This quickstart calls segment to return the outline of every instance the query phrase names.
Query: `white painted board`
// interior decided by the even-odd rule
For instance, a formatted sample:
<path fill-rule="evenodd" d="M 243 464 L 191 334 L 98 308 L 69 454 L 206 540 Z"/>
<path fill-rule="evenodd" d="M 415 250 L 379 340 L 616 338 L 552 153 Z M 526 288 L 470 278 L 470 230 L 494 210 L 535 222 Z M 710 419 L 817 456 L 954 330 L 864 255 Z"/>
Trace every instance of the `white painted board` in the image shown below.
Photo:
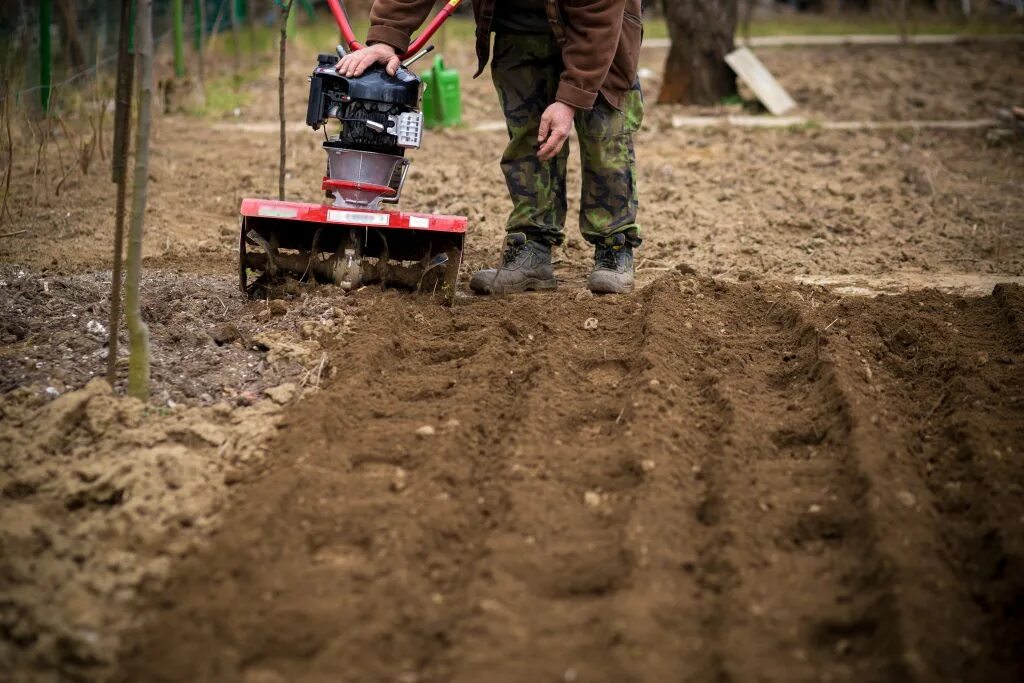
<path fill-rule="evenodd" d="M 744 83 L 753 91 L 755 95 L 773 115 L 780 116 L 796 108 L 797 104 L 763 64 L 748 47 L 742 47 L 729 54 L 725 57 L 726 61 Z"/>

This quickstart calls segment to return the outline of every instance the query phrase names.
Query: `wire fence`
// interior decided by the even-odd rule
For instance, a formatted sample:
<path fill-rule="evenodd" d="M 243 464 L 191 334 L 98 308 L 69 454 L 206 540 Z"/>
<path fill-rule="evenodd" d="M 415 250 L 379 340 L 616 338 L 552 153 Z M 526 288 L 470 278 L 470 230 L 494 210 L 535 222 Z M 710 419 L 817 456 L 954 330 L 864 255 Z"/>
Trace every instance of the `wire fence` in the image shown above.
<path fill-rule="evenodd" d="M 18 105 L 42 93 L 47 93 L 113 72 L 116 61 L 119 3 L 114 0 L 18 0 L 6 2 L 0 10 L 0 95 L 0 104 L 11 98 Z M 247 29 L 275 23 L 279 11 L 275 0 L 182 0 L 184 38 L 194 51 L 203 39 L 233 29 L 233 22 L 243 22 Z M 173 35 L 173 0 L 153 0 L 153 27 L 157 49 L 169 44 Z M 46 31 L 39 23 L 48 16 L 51 20 Z M 307 0 L 301 4 L 311 12 L 315 3 Z M 51 43 L 52 51 L 45 48 L 43 43 Z"/>

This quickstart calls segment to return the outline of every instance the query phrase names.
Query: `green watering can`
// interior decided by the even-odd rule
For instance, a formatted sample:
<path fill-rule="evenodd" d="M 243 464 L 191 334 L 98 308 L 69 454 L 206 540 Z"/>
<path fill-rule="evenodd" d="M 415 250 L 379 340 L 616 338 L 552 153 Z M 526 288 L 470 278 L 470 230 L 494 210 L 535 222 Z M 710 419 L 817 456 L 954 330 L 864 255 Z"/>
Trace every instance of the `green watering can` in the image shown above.
<path fill-rule="evenodd" d="M 420 75 L 424 85 L 424 91 L 422 101 L 422 110 L 425 126 L 429 128 L 454 126 L 460 124 L 462 111 L 459 73 L 454 69 L 445 68 L 443 57 L 437 56 L 430 70 Z"/>

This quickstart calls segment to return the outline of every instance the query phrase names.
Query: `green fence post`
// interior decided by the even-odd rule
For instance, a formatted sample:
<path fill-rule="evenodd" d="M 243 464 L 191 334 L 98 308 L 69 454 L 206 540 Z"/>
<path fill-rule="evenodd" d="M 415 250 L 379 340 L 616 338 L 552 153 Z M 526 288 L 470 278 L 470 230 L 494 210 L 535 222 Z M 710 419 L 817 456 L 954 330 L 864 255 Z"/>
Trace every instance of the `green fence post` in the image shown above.
<path fill-rule="evenodd" d="M 129 52 L 134 55 L 135 53 L 135 37 L 136 15 L 137 10 L 136 1 L 132 0 L 131 5 L 131 18 L 129 34 Z"/>
<path fill-rule="evenodd" d="M 52 0 L 41 0 L 39 6 L 39 48 L 40 70 L 40 101 L 44 111 L 48 112 L 52 81 L 51 42 Z"/>
<path fill-rule="evenodd" d="M 174 62 L 175 75 L 179 78 L 183 78 L 186 74 L 183 31 L 184 19 L 184 0 L 173 0 L 172 6 L 173 24 Z"/>
<path fill-rule="evenodd" d="M 202 48 L 203 36 L 204 28 L 202 24 L 204 15 L 203 8 L 203 4 L 204 0 L 194 0 L 194 43 L 195 49 L 198 53 Z"/>

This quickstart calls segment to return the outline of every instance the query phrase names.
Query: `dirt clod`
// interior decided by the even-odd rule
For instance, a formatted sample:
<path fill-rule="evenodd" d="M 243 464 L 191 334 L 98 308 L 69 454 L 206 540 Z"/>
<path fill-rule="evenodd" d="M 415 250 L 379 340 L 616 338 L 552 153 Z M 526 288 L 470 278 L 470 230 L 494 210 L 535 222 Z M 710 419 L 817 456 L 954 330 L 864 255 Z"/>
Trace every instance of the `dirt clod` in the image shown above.
<path fill-rule="evenodd" d="M 228 322 L 216 326 L 210 331 L 210 335 L 214 342 L 219 346 L 231 343 L 240 339 L 241 334 L 237 326 L 233 323 Z"/>
<path fill-rule="evenodd" d="M 294 383 L 289 382 L 275 387 L 271 387 L 264 390 L 264 394 L 276 403 L 280 405 L 284 405 L 292 401 L 298 395 L 298 386 Z"/>

